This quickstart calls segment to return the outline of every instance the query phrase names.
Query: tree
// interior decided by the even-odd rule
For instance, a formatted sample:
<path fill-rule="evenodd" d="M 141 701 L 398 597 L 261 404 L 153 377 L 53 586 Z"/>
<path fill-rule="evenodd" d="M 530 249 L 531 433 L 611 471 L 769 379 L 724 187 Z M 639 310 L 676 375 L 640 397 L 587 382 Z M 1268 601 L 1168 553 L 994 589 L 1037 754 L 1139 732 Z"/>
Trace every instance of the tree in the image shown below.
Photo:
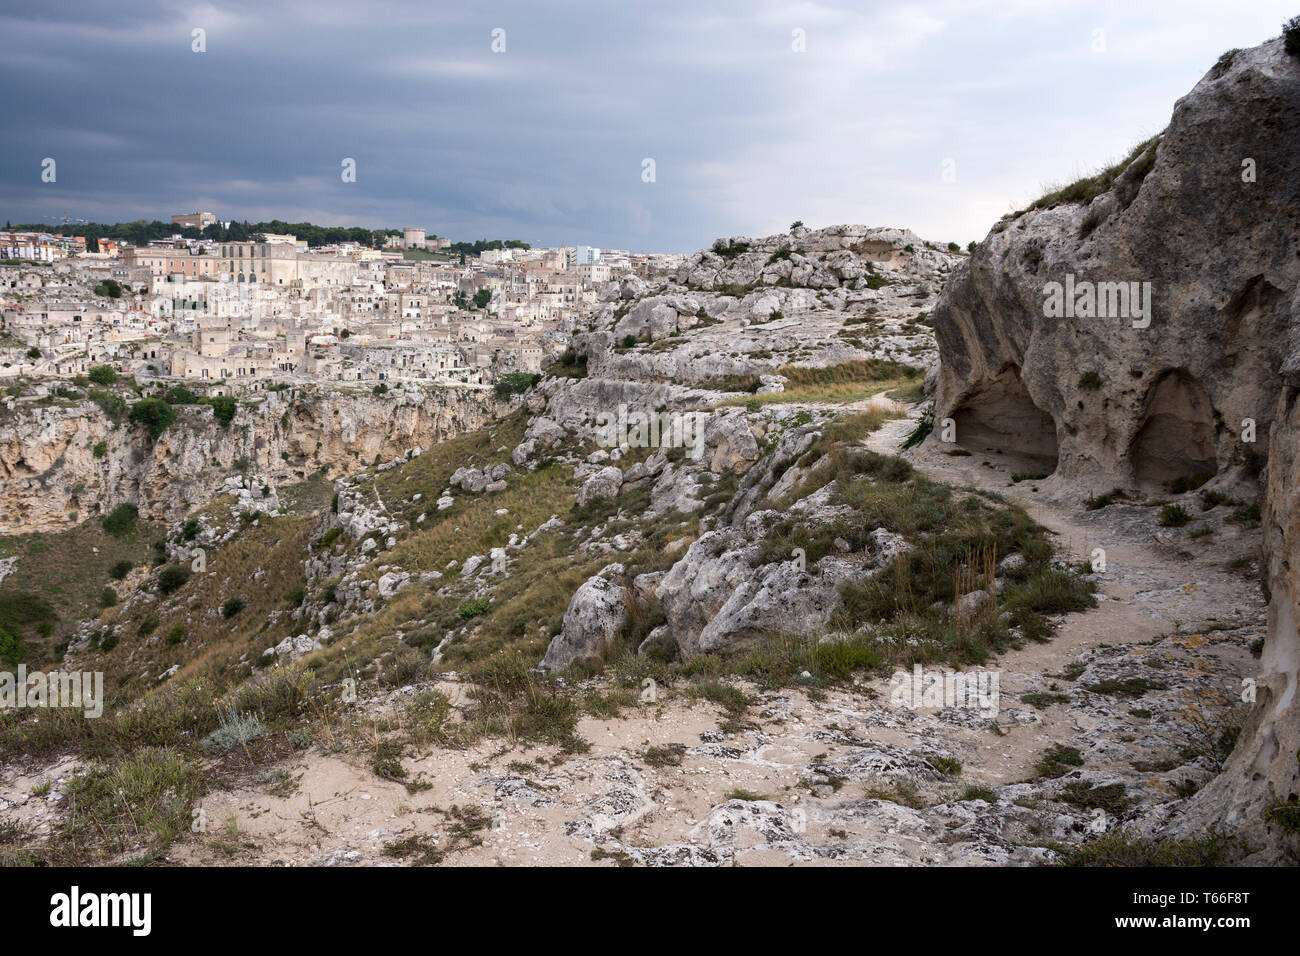
<path fill-rule="evenodd" d="M 148 430 L 151 437 L 155 440 L 175 421 L 176 414 L 172 406 L 162 399 L 154 398 L 146 398 L 136 403 L 130 410 L 129 418 L 132 423 L 144 425 Z"/>
<path fill-rule="evenodd" d="M 38 347 L 30 347 L 27 352 L 26 355 L 28 359 L 37 360 L 41 359 L 41 353 Z"/>
<path fill-rule="evenodd" d="M 128 503 L 120 503 L 110 513 L 102 518 L 102 526 L 107 533 L 116 536 L 121 536 L 127 534 L 133 529 L 138 516 L 138 510 L 135 505 Z"/>
<path fill-rule="evenodd" d="M 230 396 L 214 396 L 201 399 L 199 404 L 207 404 L 213 407 L 215 417 L 219 425 L 224 428 L 229 426 L 237 410 L 236 400 Z"/>
<path fill-rule="evenodd" d="M 492 297 L 492 291 L 486 287 L 477 291 L 473 297 L 473 301 L 476 308 L 481 309 L 485 309 Z"/>
<path fill-rule="evenodd" d="M 501 400 L 506 400 L 515 394 L 521 394 L 541 380 L 541 375 L 536 373 L 518 372 L 511 372 L 503 375 L 493 384 L 494 395 Z"/>
<path fill-rule="evenodd" d="M 111 385 L 118 379 L 115 371 L 111 366 L 105 365 L 95 365 L 89 370 L 88 377 L 90 382 L 100 385 Z"/>

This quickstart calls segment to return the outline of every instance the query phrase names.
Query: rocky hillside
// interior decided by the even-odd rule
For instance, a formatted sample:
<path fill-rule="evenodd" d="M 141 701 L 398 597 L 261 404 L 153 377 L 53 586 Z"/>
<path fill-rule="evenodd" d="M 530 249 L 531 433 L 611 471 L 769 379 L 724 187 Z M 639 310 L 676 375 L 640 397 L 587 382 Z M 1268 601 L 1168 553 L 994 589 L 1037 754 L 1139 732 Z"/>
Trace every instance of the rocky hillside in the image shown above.
<path fill-rule="evenodd" d="M 934 436 L 1046 475 L 1044 489 L 1059 500 L 1110 503 L 1161 495 L 1171 508 L 1209 511 L 1221 502 L 1235 502 L 1249 521 L 1262 517 L 1264 584 L 1270 599 L 1269 632 L 1260 666 L 1238 676 L 1259 685 L 1249 720 L 1224 774 L 1188 805 L 1177 833 L 1224 823 L 1273 848 L 1295 828 L 1300 777 L 1300 710 L 1295 702 L 1300 645 L 1297 641 L 1295 406 L 1300 336 L 1300 62 L 1279 40 L 1226 54 L 1175 108 L 1167 129 L 1112 169 L 1052 194 L 997 225 L 969 260 L 958 265 L 934 312 L 941 363 L 934 411 L 936 422 L 951 418 L 956 435 Z"/>
<path fill-rule="evenodd" d="M 1259 720 L 1230 758 L 1240 714 L 1226 690 L 1253 666 L 1264 606 L 1247 583 L 1257 520 L 1247 494 L 1257 481 L 1280 488 L 1294 470 L 1287 450 L 1252 459 L 1215 430 L 1188 471 L 1166 432 L 1193 434 L 1187 378 L 1212 375 L 1189 357 L 1167 375 L 1139 339 L 1111 341 L 1045 317 L 1033 284 L 1050 274 L 1024 271 L 1040 246 L 1042 262 L 1079 269 L 1101 259 L 1095 236 L 1118 235 L 1163 176 L 1162 141 L 1087 188 L 1098 214 L 1065 200 L 1042 205 L 996 230 L 971 258 L 898 229 L 839 226 L 720 240 L 685 263 L 670 282 L 614 286 L 568 350 L 498 416 L 454 394 L 308 398 L 275 392 L 239 410 L 228 432 L 195 407 L 153 441 L 140 426 L 114 472 L 148 484 L 135 498 L 166 522 L 0 540 L 0 627 L 18 632 L 18 654 L 42 627 L 63 667 L 103 672 L 110 689 L 104 718 L 27 712 L 0 720 L 0 861 L 273 862 L 331 865 L 462 862 L 717 865 L 743 863 L 1198 863 L 1277 857 L 1286 841 L 1270 832 L 1244 846 L 1232 832 L 1170 828 L 1197 819 L 1215 823 L 1224 763 L 1263 741 L 1293 738 Z M 56 452 L 33 464 L 38 430 L 24 431 L 22 481 L 94 470 L 112 433 L 59 423 L 90 412 L 72 402 L 12 412 L 13 420 L 47 416 Z M 96 608 L 78 614 L 47 582 L 57 615 L 31 600 L 56 567 L 50 547 L 94 552 L 79 573 L 92 590 L 108 586 Z M 1293 596 L 1285 552 L 1293 509 L 1269 491 L 1264 514 L 1275 594 Z M 1124 427 L 1163 443 L 1150 460 L 1128 450 L 1102 461 Z M 145 461 L 188 463 L 185 480 L 200 485 L 171 511 L 159 504 L 178 475 Z M 1243 362 L 1267 365 L 1271 342 L 1233 338 Z M 1262 697 L 1287 721 L 1281 679 L 1261 679 Z M 1177 342 L 1173 314 L 1123 334 L 1155 333 Z M 1271 637 L 1263 667 L 1285 674 L 1285 645 Z M 1211 422 L 1227 381 L 1200 385 Z M 1272 56 L 1268 47 L 1235 57 L 1227 70 Z M 1267 426 L 1290 420 L 1287 408 L 1257 413 Z M 48 520 L 58 521 L 71 492 L 57 491 Z M 1245 329 L 1277 321 L 1253 305 Z M 157 809 L 142 819 L 121 808 L 143 804 Z M 1100 452 L 1071 432 L 1091 428 Z M 1149 387 L 1142 413 L 1129 400 Z"/>
<path fill-rule="evenodd" d="M 145 517 L 173 521 L 213 499 L 232 472 L 255 473 L 277 484 L 301 481 L 313 473 L 329 476 L 356 471 L 379 460 L 389 460 L 485 424 L 494 411 L 490 393 L 471 389 L 396 389 L 377 396 L 368 388 L 306 386 L 251 394 L 239 400 L 233 415 L 224 421 L 205 405 L 178 405 L 177 421 L 154 439 L 145 427 L 126 421 L 127 402 L 138 398 L 123 387 L 100 393 L 102 405 L 88 399 L 85 390 L 64 389 L 75 396 L 13 399 L 0 412 L 0 533 L 60 530 L 107 512 L 120 503 L 134 504 Z M 116 413 L 110 402 L 113 398 L 122 404 Z"/>

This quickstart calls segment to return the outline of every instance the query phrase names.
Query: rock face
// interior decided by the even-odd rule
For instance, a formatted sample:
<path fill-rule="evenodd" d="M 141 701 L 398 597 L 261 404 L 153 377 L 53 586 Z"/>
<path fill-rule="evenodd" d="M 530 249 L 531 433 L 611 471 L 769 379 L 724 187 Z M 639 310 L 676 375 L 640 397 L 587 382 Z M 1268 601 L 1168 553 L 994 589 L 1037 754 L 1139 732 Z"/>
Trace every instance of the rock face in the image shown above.
<path fill-rule="evenodd" d="M 0 410 L 0 533 L 56 530 L 108 510 L 123 500 L 137 505 L 144 517 L 173 520 L 222 492 L 224 483 L 247 459 L 246 468 L 283 485 L 321 470 L 338 474 L 371 464 L 376 456 L 388 460 L 481 426 L 493 415 L 493 405 L 478 391 L 455 389 L 374 397 L 370 392 L 315 388 L 259 393 L 242 401 L 231 425 L 222 429 L 207 406 L 177 406 L 177 420 L 154 442 L 142 429 L 126 424 L 116 426 L 91 402 L 49 406 L 19 403 L 12 409 Z M 106 449 L 96 458 L 95 447 L 102 441 Z"/>
<path fill-rule="evenodd" d="M 603 653 L 613 646 L 626 620 L 625 587 L 620 581 L 625 571 L 623 564 L 615 564 L 607 567 L 580 586 L 564 616 L 561 632 L 553 638 L 541 663 L 544 669 L 558 671 L 576 664 L 597 664 Z"/>
<path fill-rule="evenodd" d="M 1168 129 L 1120 172 L 1111 188 L 1089 202 L 1027 213 L 994 229 L 968 262 L 958 265 L 934 313 L 942 364 L 935 401 L 935 422 L 951 417 L 959 445 L 1019 457 L 1055 474 L 1048 485 L 1060 493 L 1120 487 L 1160 493 L 1182 477 L 1213 475 L 1210 486 L 1251 498 L 1262 485 L 1265 572 L 1270 608 L 1256 703 L 1224 773 L 1193 798 L 1169 829 L 1190 836 L 1221 824 L 1241 831 L 1266 856 L 1277 858 L 1286 839 L 1265 813 L 1300 794 L 1300 711 L 1297 707 L 1300 532 L 1300 182 L 1300 58 L 1286 54 L 1281 39 L 1226 55 L 1176 106 Z M 1150 310 L 1087 312 L 1085 283 L 1150 283 L 1129 291 L 1150 290 Z M 1051 282 L 1075 288 L 1075 316 L 1050 314 Z M 1096 287 L 1098 306 L 1123 306 L 1117 287 Z"/>
<path fill-rule="evenodd" d="M 1265 589 L 1269 599 L 1268 632 L 1261 657 L 1255 706 L 1222 773 L 1194 797 L 1171 829 L 1182 835 L 1194 835 L 1219 822 L 1242 832 L 1266 862 L 1295 861 L 1278 852 L 1278 847 L 1295 843 L 1296 836 L 1265 815 L 1280 804 L 1295 806 L 1300 794 L 1300 703 L 1297 698 L 1300 675 L 1300 636 L 1297 632 L 1300 611 L 1300 349 L 1295 344 L 1283 367 L 1284 384 L 1274 412 L 1262 513 Z M 1293 315 L 1291 343 L 1300 342 L 1300 316 Z"/>
<path fill-rule="evenodd" d="M 1244 491 L 1256 480 L 1271 421 L 1300 277 L 1296 240 L 1300 191 L 1300 59 L 1286 55 L 1281 40 L 1226 55 L 1175 108 L 1169 127 L 1119 173 L 1110 189 L 1089 202 L 1026 213 L 995 228 L 968 261 L 959 264 L 934 311 L 942 365 L 936 397 L 935 419 L 953 418 L 957 442 L 975 450 L 1023 457 L 1040 471 L 1055 471 L 1057 485 L 1083 479 L 1100 492 L 1116 487 L 1163 491 L 1170 481 L 1194 475 L 1218 475 L 1217 486 Z M 1074 309 L 1053 316 L 1050 283 L 1060 283 L 1062 312 L 1072 290 Z M 1089 311 L 1085 283 L 1095 283 L 1096 305 Z M 1246 420 L 1253 420 L 1260 441 L 1252 444 Z M 1244 161 L 1251 160 L 1256 175 L 1244 176 Z M 1149 291 L 1150 315 L 1141 314 Z"/>

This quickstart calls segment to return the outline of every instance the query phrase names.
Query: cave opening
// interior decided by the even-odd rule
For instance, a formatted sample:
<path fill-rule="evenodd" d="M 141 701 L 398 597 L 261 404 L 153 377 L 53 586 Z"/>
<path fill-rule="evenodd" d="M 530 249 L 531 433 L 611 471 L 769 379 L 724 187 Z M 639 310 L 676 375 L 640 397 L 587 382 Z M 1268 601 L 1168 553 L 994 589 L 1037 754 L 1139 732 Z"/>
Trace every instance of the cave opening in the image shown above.
<path fill-rule="evenodd" d="M 1055 422 L 1050 415 L 1033 402 L 1020 376 L 1020 369 L 1009 365 L 990 383 L 968 397 L 952 415 L 955 425 L 956 443 L 971 451 L 1002 455 L 1029 469 L 1045 475 L 1055 471 L 1058 460 L 1058 442 Z"/>
<path fill-rule="evenodd" d="M 1172 370 L 1161 374 L 1148 393 L 1145 418 L 1130 447 L 1130 457 L 1137 483 L 1146 490 L 1180 491 L 1199 486 L 1218 473 L 1213 408 L 1207 392 L 1197 379 L 1183 370 Z"/>

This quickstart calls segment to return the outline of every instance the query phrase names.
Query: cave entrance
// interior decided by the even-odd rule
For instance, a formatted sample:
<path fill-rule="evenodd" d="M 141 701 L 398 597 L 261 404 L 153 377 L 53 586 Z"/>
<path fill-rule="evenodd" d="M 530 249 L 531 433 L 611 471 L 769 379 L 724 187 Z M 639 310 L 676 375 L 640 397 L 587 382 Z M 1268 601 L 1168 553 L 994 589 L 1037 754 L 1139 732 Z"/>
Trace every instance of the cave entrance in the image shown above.
<path fill-rule="evenodd" d="M 1130 447 L 1130 458 L 1138 484 L 1144 488 L 1171 491 L 1187 490 L 1214 476 L 1218 470 L 1213 409 L 1207 392 L 1194 377 L 1181 369 L 1165 373 L 1157 380 L 1148 396 L 1146 417 Z"/>
<path fill-rule="evenodd" d="M 1027 471 L 1049 474 L 1057 468 L 1058 444 L 1055 423 L 1051 416 L 1034 403 L 1021 379 L 1019 369 L 1009 365 L 990 383 L 968 397 L 959 409 L 953 413 L 957 443 L 971 451 L 1004 456 L 1004 462 Z"/>

